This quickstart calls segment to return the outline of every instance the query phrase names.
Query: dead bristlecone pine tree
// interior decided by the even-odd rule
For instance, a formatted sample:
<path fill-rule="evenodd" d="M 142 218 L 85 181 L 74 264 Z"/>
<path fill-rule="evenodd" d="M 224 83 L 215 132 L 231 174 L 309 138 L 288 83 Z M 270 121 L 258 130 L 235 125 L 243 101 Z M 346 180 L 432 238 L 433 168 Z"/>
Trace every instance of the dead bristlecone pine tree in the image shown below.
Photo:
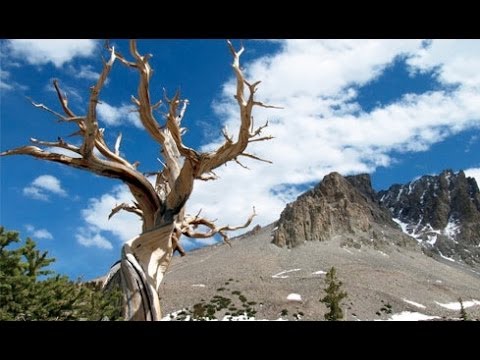
<path fill-rule="evenodd" d="M 325 280 L 326 286 L 325 290 L 326 294 L 320 301 L 326 305 L 329 310 L 329 312 L 324 315 L 324 318 L 329 321 L 334 321 L 341 320 L 344 316 L 343 311 L 341 307 L 341 302 L 346 296 L 347 298 L 347 293 L 341 290 L 342 282 L 337 279 L 336 274 L 336 269 L 333 267 L 327 272 Z"/>
<path fill-rule="evenodd" d="M 182 235 L 192 238 L 206 238 L 219 234 L 228 243 L 227 231 L 248 227 L 255 215 L 255 211 L 242 226 L 219 226 L 199 214 L 192 216 L 185 213 L 185 206 L 192 192 L 195 180 L 206 181 L 217 179 L 214 170 L 227 162 L 234 161 L 241 165 L 241 157 L 265 161 L 246 151 L 247 146 L 253 142 L 272 139 L 272 136 L 263 136 L 262 131 L 268 124 L 255 128 L 253 122 L 252 111 L 255 106 L 268 107 L 254 98 L 259 81 L 251 83 L 246 80 L 240 66 L 240 57 L 245 49 L 236 50 L 229 40 L 227 43 L 233 57 L 233 69 L 236 79 L 236 92 L 234 96 L 238 104 L 240 123 L 238 134 L 235 138 L 223 130 L 224 142 L 216 151 L 203 152 L 187 147 L 183 142 L 182 137 L 185 131 L 181 124 L 189 103 L 187 99 L 182 99 L 178 90 L 171 99 L 165 93 L 163 105 L 168 109 L 161 124 L 154 116 L 154 112 L 163 102 L 153 103 L 149 86 L 153 71 L 149 64 L 150 55 L 140 55 L 136 41 L 130 40 L 131 59 L 127 59 L 106 42 L 106 49 L 109 53 L 109 60 L 104 62 L 102 70 L 95 85 L 91 87 L 89 100 L 84 114 L 77 114 L 71 108 L 57 81 L 53 82 L 62 111 L 55 111 L 42 104 L 32 102 L 35 107 L 50 113 L 62 123 L 76 124 L 78 131 L 72 134 L 81 138 L 81 146 L 74 145 L 55 135 L 55 141 L 43 141 L 33 138 L 30 145 L 2 152 L 0 156 L 15 155 L 26 155 L 88 171 L 101 176 L 118 179 L 127 185 L 134 199 L 132 204 L 122 203 L 113 208 L 109 218 L 121 210 L 130 212 L 140 217 L 143 224 L 142 233 L 126 242 L 122 248 L 121 259 L 110 271 L 104 285 L 120 284 L 124 296 L 123 317 L 130 320 L 160 320 L 161 312 L 158 291 L 175 249 L 184 255 L 180 242 Z M 105 141 L 107 130 L 100 128 L 97 119 L 97 107 L 102 89 L 114 65 L 119 63 L 136 71 L 139 76 L 138 95 L 131 97 L 144 129 L 159 146 L 159 152 L 151 154 L 152 158 L 162 156 L 160 169 L 155 172 L 156 182 L 152 185 L 138 168 L 138 161 L 131 162 L 120 155 L 121 133 L 113 146 Z"/>

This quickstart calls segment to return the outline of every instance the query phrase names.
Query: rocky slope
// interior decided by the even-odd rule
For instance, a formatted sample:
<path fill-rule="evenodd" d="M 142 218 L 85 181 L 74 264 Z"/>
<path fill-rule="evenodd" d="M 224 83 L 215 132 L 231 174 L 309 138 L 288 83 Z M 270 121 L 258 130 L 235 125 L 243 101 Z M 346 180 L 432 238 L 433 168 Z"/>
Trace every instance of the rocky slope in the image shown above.
<path fill-rule="evenodd" d="M 165 319 L 171 319 L 169 315 L 185 308 L 193 309 L 197 303 L 214 303 L 218 309 L 224 303 L 228 303 L 227 308 L 215 312 L 215 317 L 221 319 L 226 315 L 246 309 L 255 319 L 322 320 L 327 308 L 318 300 L 325 295 L 325 274 L 333 265 L 349 297 L 342 303 L 346 320 L 380 320 L 404 318 L 426 319 L 435 317 L 458 318 L 459 314 L 458 298 L 461 297 L 467 306 L 466 310 L 471 318 L 480 318 L 480 272 L 475 272 L 472 267 L 442 259 L 437 261 L 419 251 L 413 251 L 407 248 L 386 244 L 380 251 L 369 245 L 356 248 L 341 245 L 341 236 L 335 236 L 328 241 L 317 242 L 309 241 L 293 249 L 281 248 L 271 243 L 274 224 L 260 229 L 253 235 L 246 235 L 231 241 L 232 246 L 220 244 L 188 252 L 186 257 L 175 256 L 161 288 L 161 302 Z"/>
<path fill-rule="evenodd" d="M 297 200 L 287 205 L 281 215 L 274 233 L 273 243 L 281 247 L 293 248 L 307 241 L 323 241 L 328 240 L 335 236 L 340 235 L 343 243 L 358 247 L 362 244 L 371 244 L 377 247 L 387 243 L 393 243 L 403 246 L 415 246 L 415 242 L 409 237 L 402 233 L 387 209 L 379 205 L 376 194 L 372 187 L 369 175 L 350 176 L 345 178 L 337 173 L 330 173 L 315 188 L 299 196 Z"/>
<path fill-rule="evenodd" d="M 413 247 L 412 237 L 428 254 L 442 257 L 450 261 L 462 261 L 471 265 L 480 263 L 480 192 L 474 179 L 466 177 L 462 170 L 457 174 L 447 170 L 436 176 L 425 176 L 404 185 L 395 184 L 387 190 L 377 193 L 372 189 L 370 177 L 366 174 L 343 177 L 337 173 L 329 174 L 313 189 L 299 196 L 297 200 L 287 205 L 281 215 L 274 233 L 273 243 L 281 247 L 293 248 L 307 241 L 324 241 L 340 235 L 343 243 L 358 247 L 366 243 L 378 248 L 387 243 Z"/>
<path fill-rule="evenodd" d="M 232 247 L 216 245 L 189 252 L 185 258 L 175 257 L 162 286 L 161 301 L 167 320 L 176 317 L 168 315 L 189 308 L 191 314 L 206 312 L 217 318 L 227 317 L 244 312 L 249 316 L 257 319 L 322 320 L 327 308 L 319 300 L 324 294 L 324 278 L 327 271 L 334 265 L 348 295 L 343 305 L 347 320 L 458 318 L 460 306 L 457 299 L 462 298 L 471 318 L 480 318 L 480 263 L 478 259 L 480 198 L 477 184 L 462 173 L 444 172 L 438 176 L 426 176 L 405 185 L 396 185 L 377 194 L 372 188 L 369 175 L 343 177 L 337 173 L 329 174 L 315 187 L 287 206 L 276 223 L 263 228 L 258 227 L 232 241 Z"/>
<path fill-rule="evenodd" d="M 389 209 L 394 220 L 402 227 L 403 231 L 416 239 L 429 251 L 451 259 L 464 261 L 469 264 L 480 263 L 480 192 L 475 179 L 466 177 L 463 171 L 456 173 L 450 170 L 446 170 L 437 176 L 425 176 L 403 185 L 395 184 L 387 190 L 378 192 L 379 203 Z"/>

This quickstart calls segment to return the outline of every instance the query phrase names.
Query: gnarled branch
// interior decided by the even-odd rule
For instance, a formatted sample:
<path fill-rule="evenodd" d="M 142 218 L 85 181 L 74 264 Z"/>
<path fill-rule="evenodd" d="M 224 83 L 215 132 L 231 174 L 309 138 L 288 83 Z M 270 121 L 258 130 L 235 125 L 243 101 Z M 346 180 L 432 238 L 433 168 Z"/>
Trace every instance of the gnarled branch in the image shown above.
<path fill-rule="evenodd" d="M 180 226 L 179 229 L 183 235 L 192 238 L 209 238 L 217 234 L 221 235 L 225 243 L 230 244 L 227 232 L 232 231 L 239 230 L 248 227 L 251 223 L 254 217 L 257 215 L 255 211 L 255 207 L 253 207 L 253 212 L 247 220 L 243 225 L 235 226 L 217 226 L 214 221 L 204 218 L 199 216 L 200 212 L 194 217 L 186 217 L 183 222 Z M 202 225 L 210 229 L 210 230 L 206 232 L 202 232 L 195 230 Z"/>
<path fill-rule="evenodd" d="M 143 212 L 136 206 L 138 205 L 129 205 L 125 203 L 120 203 L 122 204 L 117 205 L 112 209 L 110 215 L 109 213 L 108 219 L 110 220 L 112 216 L 113 216 L 117 213 L 122 210 L 132 213 L 136 214 L 141 217 L 143 217 Z"/>

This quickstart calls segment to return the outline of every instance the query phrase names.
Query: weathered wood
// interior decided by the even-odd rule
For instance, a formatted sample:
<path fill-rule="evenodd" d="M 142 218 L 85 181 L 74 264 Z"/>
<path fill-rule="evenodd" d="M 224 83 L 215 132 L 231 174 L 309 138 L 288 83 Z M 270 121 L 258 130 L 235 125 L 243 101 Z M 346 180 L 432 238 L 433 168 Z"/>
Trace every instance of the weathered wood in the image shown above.
<path fill-rule="evenodd" d="M 121 261 L 112 267 L 105 284 L 106 288 L 117 282 L 124 291 L 124 315 L 127 320 L 159 320 L 161 315 L 158 291 L 176 248 L 184 256 L 184 252 L 179 243 L 181 235 L 198 238 L 205 238 L 219 234 L 228 242 L 227 232 L 248 226 L 255 215 L 255 211 L 244 225 L 235 227 L 215 225 L 212 221 L 196 216 L 185 216 L 185 205 L 192 193 L 195 180 L 216 180 L 214 169 L 230 161 L 240 163 L 237 158 L 241 156 L 264 161 L 256 156 L 245 152 L 249 143 L 271 139 L 271 136 L 260 136 L 267 124 L 254 130 L 252 112 L 254 106 L 269 107 L 253 98 L 259 82 L 248 83 L 240 67 L 240 57 L 244 50 L 243 46 L 237 53 L 230 41 L 228 45 L 233 57 L 233 69 L 237 82 L 236 98 L 239 106 L 241 124 L 236 141 L 224 131 L 225 143 L 215 151 L 203 153 L 185 146 L 182 137 L 185 131 L 181 126 L 189 101 L 181 98 L 178 91 L 171 100 L 164 94 L 168 109 L 163 127 L 155 117 L 153 111 L 160 103 L 151 104 L 150 82 L 153 72 L 149 63 L 150 55 L 141 55 L 135 40 L 130 40 L 130 51 L 134 61 L 129 61 L 113 48 L 107 47 L 110 52 L 110 60 L 105 62 L 97 82 L 91 89 L 86 115 L 78 116 L 72 111 L 56 80 L 54 84 L 64 115 L 51 110 L 44 105 L 32 102 L 34 106 L 49 112 L 64 122 L 76 123 L 79 130 L 73 134 L 83 137 L 82 147 L 75 146 L 60 138 L 56 143 L 31 139 L 36 146 L 25 146 L 2 152 L 0 156 L 21 154 L 89 171 L 98 175 L 119 179 L 127 185 L 135 200 L 133 204 L 123 203 L 114 207 L 109 218 L 122 210 L 133 213 L 141 217 L 143 224 L 142 233 L 123 245 Z M 138 162 L 131 163 L 120 155 L 121 134 L 117 138 L 113 151 L 107 144 L 104 137 L 105 130 L 98 127 L 97 108 L 101 91 L 116 60 L 137 71 L 139 78 L 137 98 L 133 97 L 143 127 L 160 146 L 163 168 L 158 171 L 155 186 L 151 185 L 146 176 L 137 170 Z M 68 149 L 77 155 L 73 157 L 43 149 L 45 147 Z M 200 225 L 206 226 L 209 230 L 203 233 L 196 228 Z M 94 149 L 103 156 L 98 156 Z"/>

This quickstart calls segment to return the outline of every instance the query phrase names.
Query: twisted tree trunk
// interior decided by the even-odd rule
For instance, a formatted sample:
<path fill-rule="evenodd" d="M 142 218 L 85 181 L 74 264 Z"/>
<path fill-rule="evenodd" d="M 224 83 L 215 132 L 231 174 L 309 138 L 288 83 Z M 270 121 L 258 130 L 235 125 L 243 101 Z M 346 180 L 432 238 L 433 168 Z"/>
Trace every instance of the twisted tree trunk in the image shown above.
<path fill-rule="evenodd" d="M 160 320 L 161 314 L 158 292 L 175 250 L 185 254 L 179 243 L 182 235 L 194 238 L 205 238 L 219 234 L 228 242 L 227 232 L 249 226 L 255 214 L 255 210 L 245 224 L 237 227 L 224 226 L 219 227 L 210 220 L 200 217 L 200 213 L 195 216 L 185 215 L 185 205 L 191 194 L 195 180 L 207 181 L 217 179 L 213 169 L 233 160 L 240 164 L 238 157 L 242 156 L 264 161 L 256 156 L 245 152 L 249 142 L 269 140 L 271 136 L 262 137 L 261 132 L 268 124 L 255 129 L 253 125 L 252 110 L 254 106 L 270 107 L 253 99 L 259 81 L 251 84 L 245 80 L 239 62 L 243 48 L 238 51 L 228 42 L 233 58 L 232 66 L 237 80 L 237 89 L 235 97 L 239 106 L 241 124 L 236 142 L 224 129 L 225 143 L 213 152 L 199 152 L 184 145 L 182 139 L 185 130 L 180 126 L 188 105 L 188 100 L 182 100 L 178 91 L 172 99 L 164 97 L 168 110 L 162 127 L 155 118 L 153 112 L 161 103 L 152 104 L 149 86 L 152 70 L 149 64 L 150 55 L 140 55 L 135 40 L 130 40 L 130 51 L 134 61 L 128 61 L 106 43 L 111 57 L 105 64 L 96 85 L 92 88 L 86 116 L 78 116 L 69 108 L 67 99 L 55 79 L 54 84 L 64 115 L 52 110 L 42 104 L 32 103 L 37 107 L 50 112 L 63 122 L 72 122 L 78 125 L 79 130 L 74 134 L 82 138 L 82 146 L 78 147 L 68 143 L 61 138 L 54 142 L 31 140 L 36 146 L 26 146 L 2 152 L 0 156 L 23 154 L 86 170 L 102 176 L 120 179 L 128 186 L 135 200 L 132 204 L 118 204 L 112 211 L 109 218 L 121 210 L 136 214 L 141 218 L 143 225 L 141 234 L 125 243 L 122 249 L 121 260 L 112 267 L 105 283 L 106 288 L 117 282 L 124 292 L 124 316 L 130 320 Z M 138 162 L 131 163 L 120 155 L 121 133 L 117 139 L 113 151 L 105 142 L 103 129 L 98 126 L 96 110 L 102 88 L 116 59 L 139 72 L 138 98 L 132 97 L 132 101 L 136 105 L 143 127 L 160 146 L 163 168 L 156 173 L 156 182 L 154 187 L 137 168 Z M 60 148 L 72 152 L 76 156 L 70 156 L 45 150 L 39 147 Z M 197 231 L 199 226 L 207 227 L 208 231 L 204 232 Z M 249 91 L 245 96 L 245 88 Z"/>

